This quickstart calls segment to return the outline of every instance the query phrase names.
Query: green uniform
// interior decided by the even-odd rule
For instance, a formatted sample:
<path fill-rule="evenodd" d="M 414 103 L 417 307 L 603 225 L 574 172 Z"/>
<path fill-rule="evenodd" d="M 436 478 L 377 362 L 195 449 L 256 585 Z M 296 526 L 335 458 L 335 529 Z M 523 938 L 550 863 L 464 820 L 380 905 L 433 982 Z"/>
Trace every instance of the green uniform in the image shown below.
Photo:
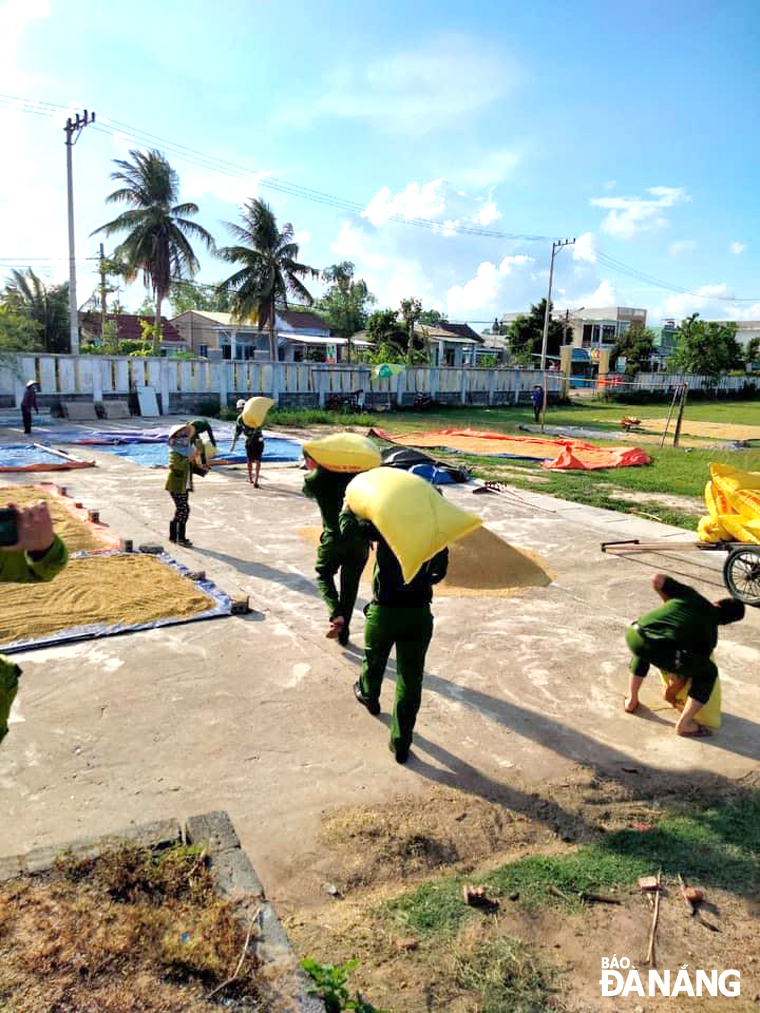
<path fill-rule="evenodd" d="M 318 588 L 328 608 L 331 620 L 341 616 L 345 621 L 339 640 L 344 643 L 348 641 L 350 624 L 358 592 L 360 580 L 368 557 L 369 547 L 366 539 L 357 536 L 345 537 L 341 534 L 339 520 L 347 486 L 354 476 L 353 474 L 332 472 L 318 466 L 307 475 L 304 482 L 303 491 L 306 496 L 316 501 L 321 513 L 323 529 L 318 550 L 316 567 Z M 336 589 L 335 578 L 340 573 L 340 591 Z"/>
<path fill-rule="evenodd" d="M 718 672 L 710 657 L 718 642 L 719 613 L 715 606 L 692 588 L 667 576 L 662 589 L 669 598 L 664 604 L 644 615 L 626 631 L 626 642 L 633 655 L 629 669 L 636 677 L 646 677 L 650 665 L 692 680 L 689 696 L 704 704 L 709 700 Z"/>
<path fill-rule="evenodd" d="M 376 543 L 376 562 L 373 574 L 373 601 L 365 611 L 365 653 L 360 680 L 361 693 L 371 702 L 378 703 L 387 662 L 392 648 L 396 646 L 396 693 L 390 733 L 390 744 L 397 756 L 408 751 L 420 705 L 426 653 L 433 634 L 432 587 L 445 577 L 448 565 L 448 550 L 444 549 L 424 565 L 412 581 L 405 585 L 399 563 L 385 541 L 371 524 L 359 520 L 348 510 L 340 518 L 341 531 L 345 534 L 358 535 Z"/>
<path fill-rule="evenodd" d="M 68 555 L 64 543 L 56 536 L 50 548 L 45 553 L 10 552 L 0 551 L 0 583 L 33 583 L 50 581 L 66 566 Z M 0 654 L 0 742 L 8 732 L 7 722 L 11 707 L 18 688 L 18 678 L 21 673 L 20 667 Z"/>
<path fill-rule="evenodd" d="M 170 449 L 169 460 L 169 473 L 165 485 L 166 490 L 173 494 L 185 495 L 191 487 L 191 481 L 190 458 Z"/>

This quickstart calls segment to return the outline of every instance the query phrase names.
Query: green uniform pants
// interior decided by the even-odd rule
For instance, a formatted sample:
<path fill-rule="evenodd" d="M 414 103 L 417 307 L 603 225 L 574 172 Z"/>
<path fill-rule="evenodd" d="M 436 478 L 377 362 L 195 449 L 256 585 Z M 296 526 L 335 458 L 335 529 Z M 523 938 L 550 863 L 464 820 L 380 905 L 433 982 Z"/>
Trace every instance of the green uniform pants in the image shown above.
<path fill-rule="evenodd" d="M 433 617 L 429 606 L 415 607 L 393 607 L 381 606 L 373 603 L 366 608 L 365 639 L 365 653 L 361 676 L 361 692 L 372 701 L 378 701 L 390 651 L 395 643 L 397 668 L 396 691 L 390 738 L 392 748 L 397 751 L 409 748 L 420 703 L 426 653 L 433 634 Z"/>
<path fill-rule="evenodd" d="M 0 743 L 8 732 L 7 724 L 12 704 L 15 698 L 18 686 L 18 677 L 21 673 L 20 667 L 0 655 Z"/>
<path fill-rule="evenodd" d="M 629 666 L 630 672 L 637 677 L 645 678 L 651 665 L 667 672 L 691 679 L 688 696 L 705 705 L 709 700 L 719 671 L 711 659 L 679 648 L 674 644 L 651 642 L 636 627 L 632 626 L 626 630 L 626 643 L 633 656 Z"/>
<path fill-rule="evenodd" d="M 328 608 L 331 620 L 341 615 L 345 619 L 344 633 L 348 632 L 358 592 L 360 580 L 369 554 L 369 545 L 363 541 L 327 538 L 323 535 L 318 549 L 316 569 L 317 575 L 317 583 L 320 593 Z M 336 589 L 335 577 L 340 573 L 340 591 Z"/>

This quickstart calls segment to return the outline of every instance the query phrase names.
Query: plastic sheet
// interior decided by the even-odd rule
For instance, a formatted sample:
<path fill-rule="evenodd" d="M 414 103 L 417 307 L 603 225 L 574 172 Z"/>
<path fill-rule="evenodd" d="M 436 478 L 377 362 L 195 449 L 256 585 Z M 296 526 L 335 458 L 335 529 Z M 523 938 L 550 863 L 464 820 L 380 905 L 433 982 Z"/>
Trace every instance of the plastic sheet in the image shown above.
<path fill-rule="evenodd" d="M 166 467 L 168 460 L 168 448 L 166 442 L 156 443 L 133 442 L 119 445 L 104 445 L 97 448 L 102 452 L 114 454 L 146 467 Z M 301 458 L 301 445 L 296 441 L 279 437 L 265 437 L 264 462 L 295 462 Z M 246 463 L 245 448 L 238 446 L 232 455 L 218 439 L 218 452 L 213 461 L 214 468 L 228 464 Z"/>
<path fill-rule="evenodd" d="M 0 650 L 6 654 L 54 646 L 59 644 L 94 639 L 126 633 L 223 617 L 232 615 L 232 600 L 212 582 L 206 579 L 193 582 L 215 602 L 214 607 L 202 613 L 189 617 L 168 617 L 141 624 L 129 625 L 122 624 L 110 625 L 93 624 L 58 631 L 55 635 L 36 640 L 30 639 L 11 641 L 0 645 Z M 188 577 L 191 572 L 164 552 L 154 558 L 171 567 L 183 577 Z M 71 558 L 85 558 L 88 553 L 83 553 Z"/>
<path fill-rule="evenodd" d="M 84 460 L 61 450 L 54 451 L 40 444 L 0 444 L 0 472 L 11 473 L 22 472 L 61 471 L 95 467 L 94 462 Z"/>

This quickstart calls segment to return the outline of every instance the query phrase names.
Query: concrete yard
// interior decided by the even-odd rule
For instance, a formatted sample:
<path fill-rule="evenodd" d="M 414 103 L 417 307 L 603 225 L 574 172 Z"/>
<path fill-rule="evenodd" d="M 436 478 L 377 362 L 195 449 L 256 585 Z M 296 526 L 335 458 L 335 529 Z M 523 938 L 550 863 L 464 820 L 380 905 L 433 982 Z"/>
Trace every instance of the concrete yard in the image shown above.
<path fill-rule="evenodd" d="M 137 633 L 19 655 L 24 674 L 9 734 L 0 751 L 0 856 L 161 817 L 227 809 L 273 900 L 288 903 L 321 890 L 325 869 L 316 836 L 325 811 L 429 792 L 433 785 L 455 786 L 475 795 L 498 797 L 518 813 L 532 796 L 581 767 L 615 778 L 624 766 L 653 767 L 674 774 L 698 771 L 737 780 L 755 769 L 760 755 L 760 684 L 760 611 L 750 609 L 744 623 L 726 630 L 716 654 L 723 681 L 724 727 L 708 741 L 678 740 L 652 677 L 642 699 L 657 709 L 626 717 L 622 708 L 628 658 L 623 636 L 627 623 L 657 603 L 648 578 L 661 567 L 714 597 L 724 596 L 721 554 L 617 559 L 600 554 L 600 541 L 631 537 L 693 540 L 694 534 L 630 516 L 587 508 L 530 492 L 475 496 L 469 486 L 448 488 L 446 496 L 483 516 L 489 527 L 512 545 L 535 552 L 555 575 L 554 583 L 507 597 L 441 597 L 434 605 L 436 623 L 412 758 L 406 768 L 395 765 L 387 749 L 387 717 L 394 685 L 388 680 L 379 721 L 356 704 L 352 690 L 360 659 L 362 615 L 354 617 L 353 646 L 345 651 L 324 638 L 326 614 L 313 582 L 314 551 L 297 529 L 318 524 L 317 507 L 300 494 L 303 474 L 296 466 L 264 466 L 260 491 L 248 486 L 244 469 L 219 471 L 196 483 L 188 532 L 196 547 L 172 553 L 193 570 L 202 569 L 225 590 L 249 593 L 254 614 Z M 66 487 L 123 537 L 167 545 L 171 505 L 163 471 L 142 467 L 106 453 L 90 451 L 98 468 L 58 475 L 1 475 L 0 485 L 51 479 Z"/>

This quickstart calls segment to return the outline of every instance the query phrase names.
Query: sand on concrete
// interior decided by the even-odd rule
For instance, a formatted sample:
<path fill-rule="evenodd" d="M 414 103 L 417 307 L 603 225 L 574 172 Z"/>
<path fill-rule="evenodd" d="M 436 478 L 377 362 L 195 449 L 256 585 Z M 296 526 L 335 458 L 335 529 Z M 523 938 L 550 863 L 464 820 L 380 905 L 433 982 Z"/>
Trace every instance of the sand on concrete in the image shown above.
<path fill-rule="evenodd" d="M 43 499 L 47 504 L 53 521 L 54 531 L 65 543 L 70 553 L 85 551 L 101 551 L 105 548 L 113 547 L 117 540 L 115 533 L 109 540 L 107 528 L 101 537 L 98 527 L 84 520 L 86 513 L 83 509 L 79 517 L 72 499 L 58 495 L 49 488 L 38 485 L 0 486 L 0 505 L 12 502 L 22 508 L 31 506 Z"/>
<path fill-rule="evenodd" d="M 507 596 L 525 587 L 544 587 L 551 583 L 553 576 L 535 553 L 513 547 L 487 528 L 481 528 L 449 546 L 449 564 L 447 576 L 435 589 L 436 596 L 475 596 L 482 595 Z M 314 546 L 318 545 L 321 532 L 319 527 L 298 528 L 298 534 Z M 373 552 L 363 575 L 363 581 L 369 582 L 374 562 Z"/>
<path fill-rule="evenodd" d="M 71 559 L 65 570 L 51 582 L 38 584 L 4 584 L 0 586 L 0 642 L 42 639 L 61 631 L 94 624 L 111 625 L 136 625 L 168 617 L 189 618 L 213 608 L 214 602 L 191 581 L 155 557 L 138 554 L 115 554 Z"/>

